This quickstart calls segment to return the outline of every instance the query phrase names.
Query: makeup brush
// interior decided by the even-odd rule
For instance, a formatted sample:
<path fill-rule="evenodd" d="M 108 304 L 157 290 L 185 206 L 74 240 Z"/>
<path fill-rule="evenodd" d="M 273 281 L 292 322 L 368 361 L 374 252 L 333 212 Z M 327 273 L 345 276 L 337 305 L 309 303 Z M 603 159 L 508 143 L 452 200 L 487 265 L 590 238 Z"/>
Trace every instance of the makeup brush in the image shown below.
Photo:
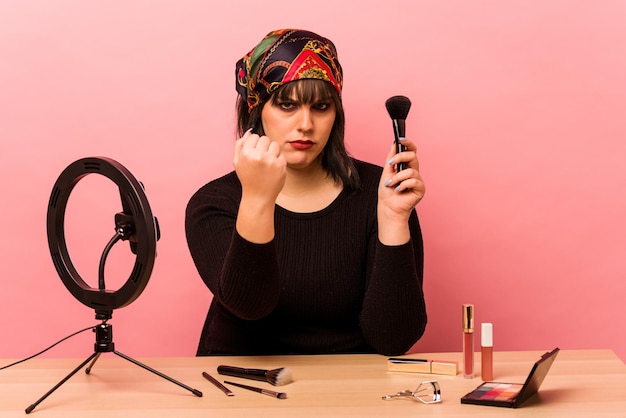
<path fill-rule="evenodd" d="M 219 374 L 267 382 L 275 386 L 281 386 L 292 382 L 293 378 L 290 370 L 284 367 L 270 370 L 260 369 L 244 368 L 224 365 L 220 365 L 216 368 Z"/>
<path fill-rule="evenodd" d="M 392 120 L 394 131 L 396 149 L 396 153 L 400 153 L 406 149 L 401 143 L 400 138 L 405 138 L 405 121 L 408 115 L 411 105 L 411 100 L 404 96 L 392 96 L 385 103 L 388 113 Z M 402 172 L 406 167 L 406 163 L 401 162 L 397 164 L 397 170 Z"/>
<path fill-rule="evenodd" d="M 283 392 L 276 392 L 274 391 L 261 388 L 245 385 L 233 382 L 227 381 L 225 381 L 225 383 L 239 387 L 256 392 L 272 397 L 280 399 L 285 399 L 287 398 L 287 394 Z"/>

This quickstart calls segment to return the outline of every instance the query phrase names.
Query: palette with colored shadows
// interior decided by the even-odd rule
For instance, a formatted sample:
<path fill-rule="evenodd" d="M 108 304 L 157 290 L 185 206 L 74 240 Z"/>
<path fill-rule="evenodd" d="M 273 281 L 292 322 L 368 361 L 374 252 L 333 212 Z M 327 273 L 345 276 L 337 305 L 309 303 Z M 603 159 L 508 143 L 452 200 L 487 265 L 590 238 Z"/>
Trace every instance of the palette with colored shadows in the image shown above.
<path fill-rule="evenodd" d="M 545 353 L 534 365 L 524 384 L 492 382 L 485 382 L 472 391 L 461 398 L 461 403 L 505 407 L 518 407 L 538 391 L 560 349 L 556 348 L 550 352 Z"/>

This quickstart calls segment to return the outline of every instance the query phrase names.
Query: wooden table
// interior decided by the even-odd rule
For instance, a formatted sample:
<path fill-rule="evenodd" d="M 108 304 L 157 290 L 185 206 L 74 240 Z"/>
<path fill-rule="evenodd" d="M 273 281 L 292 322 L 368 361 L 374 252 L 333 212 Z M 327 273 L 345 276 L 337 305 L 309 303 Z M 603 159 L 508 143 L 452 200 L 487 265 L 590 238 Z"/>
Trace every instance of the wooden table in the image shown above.
<path fill-rule="evenodd" d="M 480 377 L 465 380 L 461 375 L 451 376 L 387 372 L 386 357 L 375 355 L 342 355 L 251 357 L 146 358 L 139 361 L 203 393 L 200 397 L 111 353 L 104 353 L 88 376 L 82 369 L 26 416 L 25 410 L 81 363 L 83 359 L 35 359 L 0 371 L 0 417 L 61 417 L 65 418 L 106 417 L 186 417 L 289 418 L 314 417 L 318 418 L 411 417 L 436 416 L 456 417 L 467 416 L 494 417 L 524 416 L 541 417 L 626 417 L 626 366 L 611 350 L 561 350 L 539 393 L 519 409 L 460 404 L 460 398 L 482 383 Z M 286 386 L 274 387 L 266 383 L 234 378 L 226 378 L 260 387 L 286 392 L 289 398 L 281 400 L 233 387 L 234 396 L 228 397 L 202 377 L 201 372 L 206 371 L 223 381 L 226 377 L 217 374 L 216 367 L 220 364 L 270 369 L 289 366 L 296 381 Z M 494 352 L 494 381 L 523 383 L 533 364 L 546 351 Z M 427 405 L 411 399 L 382 400 L 382 396 L 406 389 L 415 389 L 420 382 L 434 378 L 439 382 L 443 402 Z M 461 353 L 424 353 L 410 357 L 461 361 Z M 0 366 L 12 362 L 2 359 Z"/>

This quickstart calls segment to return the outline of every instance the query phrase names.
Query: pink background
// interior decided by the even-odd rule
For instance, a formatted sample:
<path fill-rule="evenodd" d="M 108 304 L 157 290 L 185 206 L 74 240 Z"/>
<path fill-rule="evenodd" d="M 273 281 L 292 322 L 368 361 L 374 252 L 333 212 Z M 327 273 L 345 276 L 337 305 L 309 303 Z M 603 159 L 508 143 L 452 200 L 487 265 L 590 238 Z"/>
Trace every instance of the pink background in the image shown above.
<path fill-rule="evenodd" d="M 0 358 L 20 358 L 32 354 L 74 331 L 96 323 L 92 310 L 77 302 L 64 287 L 49 258 L 46 229 L 47 201 L 60 172 L 77 158 L 102 155 L 118 160 L 142 182 L 162 231 L 154 272 L 144 293 L 132 304 L 113 313 L 116 348 L 131 356 L 193 356 L 211 295 L 199 278 L 187 250 L 184 233 L 184 209 L 189 198 L 202 184 L 230 170 L 234 123 L 234 63 L 270 30 L 282 27 L 300 27 L 313 30 L 334 39 L 344 68 L 348 147 L 357 158 L 382 164 L 393 134 L 383 103 L 391 95 L 404 94 L 414 102 L 407 123 L 408 136 L 418 141 L 423 175 L 429 191 L 419 207 L 426 247 L 425 287 L 430 318 L 426 334 L 412 351 L 459 351 L 461 347 L 461 303 L 475 303 L 478 322 L 494 322 L 495 350 L 610 348 L 626 361 L 626 267 L 626 168 L 626 125 L 623 109 L 626 97 L 626 1 L 431 0 L 345 1 L 290 2 L 278 1 L 37 0 L 25 1 L 0 0 L 0 178 L 2 201 L 0 208 Z M 68 204 L 67 236 L 72 257 L 83 277 L 95 286 L 98 258 L 113 232 L 113 214 L 121 209 L 114 184 L 94 174 L 79 182 Z M 110 289 L 127 280 L 131 259 L 126 243 L 115 246 L 106 271 Z M 56 347 L 47 356 L 86 356 L 93 351 L 94 334 L 87 332 Z"/>

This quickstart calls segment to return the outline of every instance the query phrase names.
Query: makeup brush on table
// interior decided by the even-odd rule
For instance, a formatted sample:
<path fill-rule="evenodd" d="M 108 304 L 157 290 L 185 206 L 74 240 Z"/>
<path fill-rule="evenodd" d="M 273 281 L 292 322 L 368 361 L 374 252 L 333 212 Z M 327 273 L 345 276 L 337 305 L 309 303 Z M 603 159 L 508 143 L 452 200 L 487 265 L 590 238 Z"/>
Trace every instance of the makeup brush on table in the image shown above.
<path fill-rule="evenodd" d="M 256 392 L 272 397 L 279 399 L 287 399 L 287 394 L 283 392 L 278 392 L 266 389 L 251 386 L 240 384 L 235 382 L 225 381 L 225 383 L 232 385 L 249 390 Z"/>
<path fill-rule="evenodd" d="M 286 367 L 269 370 L 262 369 L 244 368 L 224 365 L 220 365 L 216 368 L 219 374 L 267 382 L 275 386 L 281 386 L 293 382 L 292 372 Z"/>

